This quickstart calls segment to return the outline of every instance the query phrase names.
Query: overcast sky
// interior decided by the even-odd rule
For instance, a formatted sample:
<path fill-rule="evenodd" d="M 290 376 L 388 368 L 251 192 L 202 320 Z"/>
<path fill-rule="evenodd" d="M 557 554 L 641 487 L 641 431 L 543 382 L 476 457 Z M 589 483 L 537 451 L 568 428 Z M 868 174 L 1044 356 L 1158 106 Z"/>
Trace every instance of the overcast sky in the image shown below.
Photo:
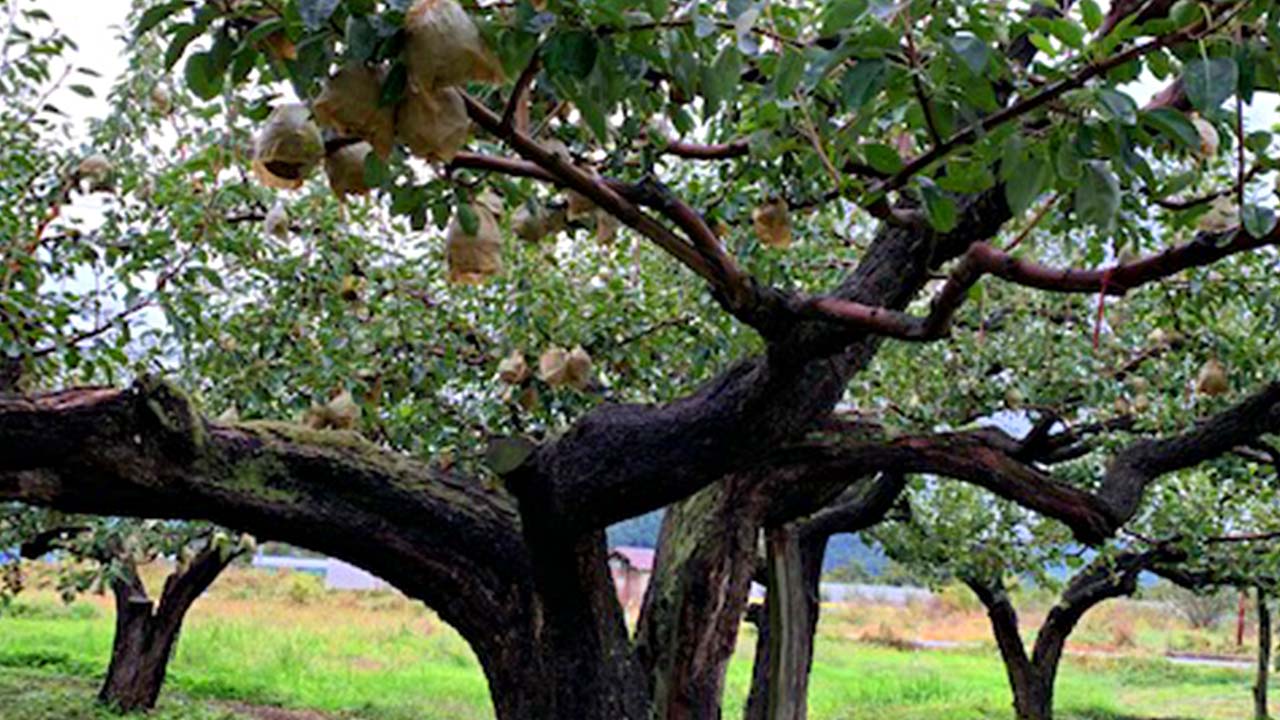
<path fill-rule="evenodd" d="M 130 0 L 25 0 L 24 4 L 41 8 L 50 14 L 66 34 L 80 46 L 74 60 L 77 65 L 89 67 L 101 74 L 102 78 L 77 77 L 77 81 L 92 87 L 99 97 L 96 101 L 85 100 L 67 90 L 53 97 L 54 104 L 78 117 L 102 116 L 106 109 L 105 96 L 112 82 L 127 66 L 123 44 L 119 37 L 130 6 Z"/>

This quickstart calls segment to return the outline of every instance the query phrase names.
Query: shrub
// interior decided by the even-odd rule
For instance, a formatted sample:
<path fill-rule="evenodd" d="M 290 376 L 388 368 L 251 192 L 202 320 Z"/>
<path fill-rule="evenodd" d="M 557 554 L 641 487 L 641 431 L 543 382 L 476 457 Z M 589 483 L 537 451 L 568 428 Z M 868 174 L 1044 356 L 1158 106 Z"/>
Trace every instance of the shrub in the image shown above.
<path fill-rule="evenodd" d="M 286 595 L 290 601 L 299 605 L 309 605 L 323 598 L 327 591 L 322 580 L 319 576 L 302 572 L 294 572 L 288 576 Z"/>

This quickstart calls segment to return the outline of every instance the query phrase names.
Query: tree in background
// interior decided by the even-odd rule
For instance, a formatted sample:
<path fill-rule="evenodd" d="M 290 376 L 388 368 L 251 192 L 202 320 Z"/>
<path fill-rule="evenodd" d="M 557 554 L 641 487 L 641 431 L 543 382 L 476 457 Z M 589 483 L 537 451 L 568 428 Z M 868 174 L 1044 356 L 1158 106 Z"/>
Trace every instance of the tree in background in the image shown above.
<path fill-rule="evenodd" d="M 1165 577 L 1193 593 L 1212 594 L 1224 587 L 1273 587 L 1280 572 L 1276 542 L 1280 537 L 1272 510 L 1274 488 L 1261 489 L 1250 462 L 1226 456 L 1207 466 L 1166 478 L 1159 492 L 1153 493 L 1123 532 L 1128 538 L 1087 554 L 1081 546 L 1069 552 L 1070 538 L 1063 536 L 1061 527 L 1036 517 L 1007 501 L 984 496 L 970 487 L 921 481 L 908 491 L 909 512 L 902 519 L 879 526 L 873 532 L 893 557 L 931 575 L 935 583 L 960 580 L 973 591 L 987 610 L 1013 694 L 1015 710 L 1020 720 L 1045 720 L 1053 716 L 1053 688 L 1067 639 L 1087 612 L 1104 601 L 1134 595 L 1144 572 Z M 1062 591 L 1037 631 L 1030 652 L 1025 645 L 1006 582 L 1012 577 Z M 1061 470 L 1065 473 L 1088 471 L 1088 456 Z M 1051 572 L 1066 565 L 1077 570 L 1063 582 L 1055 579 Z"/>
<path fill-rule="evenodd" d="M 114 601 L 116 620 L 109 665 L 97 699 L 104 704 L 123 713 L 155 708 L 186 613 L 231 562 L 253 552 L 253 538 L 234 536 L 203 524 L 105 519 L 8 508 L 0 513 L 0 546 L 20 546 L 22 555 L 32 561 L 53 553 L 58 560 L 56 577 L 60 594 L 67 603 L 84 591 L 109 589 Z M 153 600 L 140 574 L 140 568 L 162 558 L 173 558 L 175 568 L 165 579 L 160 593 Z"/>
<path fill-rule="evenodd" d="M 76 277 L 76 272 L 97 262 L 100 250 L 119 254 L 120 248 L 100 247 L 84 237 L 79 201 L 111 193 L 119 176 L 106 154 L 77 149 L 77 128 L 52 100 L 60 94 L 93 95 L 84 81 L 98 73 L 69 61 L 75 46 L 35 3 L 0 2 L 0 34 L 5 38 L 0 63 L 0 83 L 6 99 L 0 110 L 0 191 L 6 200 L 0 212 L 0 233 L 5 239 L 5 262 L 0 274 L 5 299 L 0 305 L 0 393 L 27 391 L 73 379 L 82 367 L 81 343 L 107 337 L 88 358 L 109 378 L 129 363 L 130 336 L 116 332 L 119 321 L 136 315 L 151 304 L 134 296 L 115 318 L 102 318 L 102 306 L 119 297 L 120 287 L 104 291 Z M 91 589 L 109 589 L 114 596 L 117 618 L 110 663 L 99 699 L 124 711 L 154 708 L 186 611 L 231 561 L 248 551 L 253 540 L 201 524 L 107 519 L 31 509 L 0 503 L 0 548 L 14 548 L 30 558 L 53 552 L 70 561 L 59 564 L 58 589 L 66 601 Z M 137 568 L 162 556 L 178 561 L 157 599 L 151 599 Z M 4 559 L 4 600 L 23 586 L 17 556 Z M 81 315 L 87 319 L 83 327 L 68 327 L 67 320 Z M 129 272 L 148 271 L 146 264 L 133 266 Z"/>
<path fill-rule="evenodd" d="M 767 536 L 770 657 L 766 710 L 775 718 L 802 716 L 814 612 L 797 612 L 811 583 L 799 528 L 835 511 L 845 530 L 884 512 L 910 475 L 961 479 L 1050 518 L 1083 545 L 1105 546 L 1169 475 L 1259 441 L 1280 427 L 1273 318 L 1264 306 L 1276 263 L 1267 130 L 1242 131 L 1241 105 L 1277 87 L 1269 5 L 1246 2 L 1100 11 L 1094 2 L 1015 13 L 993 4 L 555 2 L 466 7 L 449 1 L 141 2 L 130 74 L 112 94 L 116 111 L 96 129 L 94 150 L 110 157 L 118 181 L 99 228 L 47 252 L 5 251 L 51 277 L 99 276 L 109 296 L 39 325 L 58 350 L 47 356 L 21 344 L 25 374 L 72 388 L 0 400 L 0 498 L 67 511 L 207 520 L 348 559 L 430 605 L 468 640 L 485 669 L 498 718 L 715 718 L 763 532 Z M 656 570 L 634 634 L 625 625 L 607 570 L 604 528 L 665 506 Z M 1021 438 L 972 428 L 975 419 L 1033 402 L 1058 419 Z M 1062 476 L 1039 463 L 1085 440 L 1100 443 L 1105 470 Z M 1135 362 L 1166 397 L 1198 387 L 1187 402 L 1155 403 L 1125 381 Z M 1168 85 L 1147 100 L 1132 83 L 1149 75 Z M 134 376 L 124 391 L 73 386 Z M 163 322 L 140 323 L 133 302 L 157 309 Z M 342 203 L 310 179 L 322 165 Z M 189 94 L 168 79 L 179 67 Z"/>

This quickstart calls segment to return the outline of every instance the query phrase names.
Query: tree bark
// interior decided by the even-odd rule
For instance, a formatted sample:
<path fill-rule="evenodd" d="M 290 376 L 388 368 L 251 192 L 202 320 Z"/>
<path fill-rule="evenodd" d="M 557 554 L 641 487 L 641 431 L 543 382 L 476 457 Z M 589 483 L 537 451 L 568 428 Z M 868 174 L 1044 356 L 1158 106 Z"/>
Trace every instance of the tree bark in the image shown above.
<path fill-rule="evenodd" d="M 805 536 L 801 527 L 791 525 L 770 530 L 767 535 L 767 598 L 764 607 L 764 619 L 768 621 L 767 651 L 762 659 L 766 664 L 765 680 L 767 688 L 763 698 L 753 689 L 757 707 L 748 706 L 747 716 L 775 720 L 806 720 L 808 684 L 813 661 L 814 641 L 820 606 L 820 584 L 822 564 L 829 536 L 821 535 Z"/>
<path fill-rule="evenodd" d="M 744 720 L 766 720 L 769 703 L 770 674 L 772 666 L 770 654 L 771 637 L 768 601 L 766 596 L 765 602 L 752 604 L 747 611 L 746 617 L 757 629 L 751 684 L 744 712 Z"/>
<path fill-rule="evenodd" d="M 1255 720 L 1268 720 L 1270 716 L 1268 710 L 1268 691 L 1272 637 L 1271 618 L 1267 595 L 1260 586 L 1257 590 L 1258 641 L 1258 654 L 1256 680 L 1253 690 Z"/>
<path fill-rule="evenodd" d="M 745 714 L 746 720 L 802 719 L 807 716 L 807 689 L 813 661 L 814 643 L 821 606 L 820 586 L 823 562 L 830 537 L 837 533 L 855 533 L 879 523 L 897 500 L 906 485 L 903 475 L 886 473 L 865 478 L 845 490 L 826 506 L 802 520 L 775 526 L 768 530 L 767 561 L 765 569 L 766 600 L 754 609 L 758 635 L 751 687 Z M 785 522 L 791 516 L 772 514 L 769 519 L 774 523 Z M 797 509 L 784 502 L 782 506 L 790 513 Z"/>
<path fill-rule="evenodd" d="M 732 655 L 757 561 L 757 540 L 767 507 L 765 494 L 745 476 L 731 476 L 668 509 L 663 522 L 656 561 L 637 626 L 636 654 L 647 675 L 655 717 L 667 720 L 710 720 L 721 717 L 720 706 L 728 663 Z"/>
<path fill-rule="evenodd" d="M 149 597 L 132 560 L 116 558 L 119 575 L 110 581 L 116 608 L 116 625 L 110 661 L 105 680 L 98 696 L 99 701 L 123 713 L 154 709 L 164 683 L 169 662 L 188 610 L 237 555 L 208 546 L 194 558 L 189 567 L 176 569 L 167 579 L 158 604 Z"/>
<path fill-rule="evenodd" d="M 115 601 L 116 621 L 110 660 L 105 680 L 98 695 L 99 701 L 121 712 L 128 713 L 155 708 L 166 674 L 168 660 L 177 635 L 165 633 L 154 618 L 154 606 L 131 563 L 121 572 L 125 576 L 112 579 L 111 586 Z"/>
<path fill-rule="evenodd" d="M 1020 633 L 1016 611 L 1009 599 L 1002 580 L 966 578 L 965 582 L 986 607 L 998 648 L 1002 658 L 1013 695 L 1015 713 L 1019 720 L 1052 720 L 1052 687 L 1046 683 L 1040 668 L 1033 664 L 1027 653 Z"/>

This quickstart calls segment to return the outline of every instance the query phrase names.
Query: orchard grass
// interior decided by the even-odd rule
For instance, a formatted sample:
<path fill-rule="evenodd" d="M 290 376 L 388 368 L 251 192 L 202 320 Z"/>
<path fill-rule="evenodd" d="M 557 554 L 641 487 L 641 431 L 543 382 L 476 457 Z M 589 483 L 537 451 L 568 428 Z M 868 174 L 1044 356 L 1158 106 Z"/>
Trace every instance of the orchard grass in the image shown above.
<path fill-rule="evenodd" d="M 487 689 L 477 663 L 464 641 L 430 612 L 396 594 L 326 593 L 310 575 L 279 576 L 257 571 L 234 570 L 194 607 L 182 634 L 156 720 L 304 720 L 328 718 L 379 720 L 479 720 L 491 718 Z M 815 720 L 967 720 L 1012 718 L 1003 667 L 990 643 L 958 650 L 911 650 L 882 631 L 867 631 L 866 623 L 892 622 L 896 608 L 829 607 L 818 639 L 809 716 Z M 65 607 L 51 593 L 28 593 L 0 616 L 0 718 L 7 720 L 94 720 L 110 717 L 94 706 L 95 680 L 103 673 L 111 641 L 112 618 L 106 601 L 95 597 Z M 1249 673 L 1232 669 L 1178 666 L 1158 658 L 1069 657 L 1058 684 L 1059 718 L 1119 720 L 1139 719 L 1236 720 L 1250 713 Z M 728 678 L 726 718 L 739 717 L 749 683 L 755 635 L 746 625 Z M 916 616 L 953 612 L 936 606 L 915 608 Z M 314 712 L 301 714 L 270 714 L 269 706 Z M 958 616 L 938 624 L 963 624 Z"/>

